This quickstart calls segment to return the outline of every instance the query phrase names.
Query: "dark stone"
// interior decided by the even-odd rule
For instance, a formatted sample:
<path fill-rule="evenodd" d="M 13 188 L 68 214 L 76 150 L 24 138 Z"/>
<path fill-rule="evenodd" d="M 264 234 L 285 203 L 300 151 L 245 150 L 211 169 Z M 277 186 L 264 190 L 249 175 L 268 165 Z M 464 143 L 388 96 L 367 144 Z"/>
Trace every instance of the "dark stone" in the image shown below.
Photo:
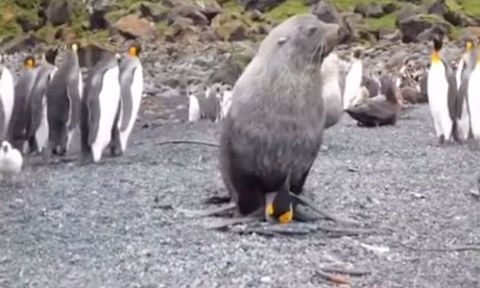
<path fill-rule="evenodd" d="M 364 17 L 370 17 L 377 18 L 383 16 L 385 13 L 384 8 L 379 4 L 372 3 L 370 4 L 357 4 L 354 10 L 354 14 L 355 13 L 361 14 Z"/>
<path fill-rule="evenodd" d="M 16 19 L 17 23 L 21 26 L 23 32 L 34 31 L 36 31 L 45 25 L 47 21 L 46 17 L 44 17 L 44 13 L 43 13 L 39 11 L 37 17 L 33 17 L 33 18 L 26 15 L 17 15 Z"/>
<path fill-rule="evenodd" d="M 46 11 L 46 15 L 48 20 L 52 25 L 57 26 L 68 23 L 70 19 L 71 8 L 67 0 L 54 0 L 56 1 L 51 1 Z"/>
<path fill-rule="evenodd" d="M 29 51 L 41 44 L 44 44 L 44 41 L 32 35 L 28 35 L 22 37 L 14 38 L 1 44 L 3 49 L 5 53 L 10 54 L 17 53 L 25 51 Z"/>
<path fill-rule="evenodd" d="M 339 44 L 341 44 L 350 41 L 352 37 L 352 28 L 344 20 L 338 12 L 333 6 L 326 2 L 320 2 L 315 5 L 312 9 L 311 13 L 317 16 L 321 20 L 326 23 L 334 23 L 340 25 L 339 36 L 340 41 Z"/>
<path fill-rule="evenodd" d="M 245 7 L 246 10 L 250 10 L 254 9 L 258 10 L 262 12 L 265 12 L 273 8 L 286 1 L 284 0 L 237 0 L 237 3 L 244 7 Z"/>
<path fill-rule="evenodd" d="M 425 40 L 425 36 L 429 40 L 428 38 L 431 33 L 441 32 L 444 33 L 448 32 L 449 25 L 445 22 L 440 19 L 435 20 L 431 15 L 419 15 L 411 16 L 400 21 L 398 26 L 402 34 L 402 42 L 408 43 L 422 41 L 421 39 Z M 422 35 L 422 37 L 418 36 Z"/>

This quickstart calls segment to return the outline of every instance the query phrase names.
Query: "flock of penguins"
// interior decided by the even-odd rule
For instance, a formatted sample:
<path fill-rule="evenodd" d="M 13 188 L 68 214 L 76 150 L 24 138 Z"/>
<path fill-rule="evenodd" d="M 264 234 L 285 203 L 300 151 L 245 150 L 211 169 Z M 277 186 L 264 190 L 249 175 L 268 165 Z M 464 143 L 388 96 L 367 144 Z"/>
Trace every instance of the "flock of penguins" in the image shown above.
<path fill-rule="evenodd" d="M 312 205 L 311 201 L 301 196 L 306 179 L 321 147 L 324 130 L 336 124 L 345 111 L 362 126 L 394 125 L 403 107 L 401 81 L 393 75 L 381 75 L 376 79 L 365 78 L 361 60 L 362 50 L 354 50 L 354 59 L 345 77 L 339 77 L 338 57 L 334 50 L 339 40 L 339 25 L 322 22 L 312 14 L 292 16 L 272 29 L 262 42 L 255 56 L 244 70 L 233 87 L 217 83 L 199 92 L 189 90 L 188 121 L 193 122 L 205 119 L 222 122 L 219 148 L 221 177 L 228 191 L 227 196 L 209 198 L 212 202 L 225 205 L 201 211 L 183 210 L 185 214 L 205 217 L 233 212 L 234 217 L 211 226 L 217 228 L 237 223 L 266 220 L 270 223 L 291 224 L 296 220 L 303 222 L 326 217 L 339 223 L 358 223 L 353 220 L 341 218 Z M 97 163 L 108 146 L 113 156 L 121 155 L 125 151 L 141 102 L 143 87 L 143 72 L 139 58 L 140 46 L 136 44 L 130 46 L 125 56 L 112 52 L 105 52 L 100 60 L 89 72 L 86 82 L 82 81 L 77 54 L 78 44 L 70 44 L 65 51 L 65 59 L 57 69 L 52 56 L 47 54 L 40 65 L 30 56 L 25 59 L 22 73 L 15 85 L 11 74 L 6 66 L 0 66 L 0 131 L 4 140 L 0 152 L 0 172 L 14 174 L 21 170 L 22 154 L 42 151 L 62 156 L 68 151 L 74 129 L 80 129 L 82 153 Z M 477 40 L 471 36 L 465 42 L 465 51 L 455 69 L 441 57 L 443 35 L 435 34 L 432 38 L 433 48 L 424 83 L 436 133 L 440 143 L 453 139 L 461 141 L 471 138 L 480 139 L 480 107 L 480 67 L 477 63 Z"/>
<path fill-rule="evenodd" d="M 9 68 L 4 65 L 4 55 L 0 56 L 0 139 L 3 139 L 0 151 L 0 172 L 10 178 L 22 169 L 24 154 L 35 154 L 63 156 L 68 152 L 75 132 L 80 131 L 83 160 L 91 159 L 94 163 L 100 161 L 103 151 L 109 146 L 112 156 L 118 156 L 124 153 L 140 107 L 143 90 L 143 69 L 138 56 L 141 50 L 139 43 L 132 43 L 125 56 L 106 49 L 97 63 L 89 72 L 85 82 L 80 69 L 78 54 L 78 44 L 74 42 L 63 46 L 63 60 L 57 67 L 55 63 L 61 46 L 48 50 L 43 55 L 41 63 L 38 63 L 34 56 L 28 55 L 23 62 L 23 68 L 16 82 Z"/>

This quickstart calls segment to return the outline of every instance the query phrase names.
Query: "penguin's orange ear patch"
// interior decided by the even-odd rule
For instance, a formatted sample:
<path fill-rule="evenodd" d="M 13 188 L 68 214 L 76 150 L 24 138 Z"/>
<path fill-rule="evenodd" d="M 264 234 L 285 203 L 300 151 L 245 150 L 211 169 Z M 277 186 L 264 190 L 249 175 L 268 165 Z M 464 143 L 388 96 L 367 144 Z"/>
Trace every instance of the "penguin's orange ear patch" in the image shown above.
<path fill-rule="evenodd" d="M 138 54 L 138 49 L 135 47 L 133 46 L 129 48 L 128 51 L 128 55 L 134 57 L 136 57 Z"/>
<path fill-rule="evenodd" d="M 465 48 L 469 51 L 473 48 L 473 43 L 471 41 L 467 41 L 465 44 Z"/>
<path fill-rule="evenodd" d="M 441 62 L 441 59 L 439 53 L 436 51 L 434 51 L 431 56 L 431 59 L 432 63 L 433 63 L 437 64 Z"/>

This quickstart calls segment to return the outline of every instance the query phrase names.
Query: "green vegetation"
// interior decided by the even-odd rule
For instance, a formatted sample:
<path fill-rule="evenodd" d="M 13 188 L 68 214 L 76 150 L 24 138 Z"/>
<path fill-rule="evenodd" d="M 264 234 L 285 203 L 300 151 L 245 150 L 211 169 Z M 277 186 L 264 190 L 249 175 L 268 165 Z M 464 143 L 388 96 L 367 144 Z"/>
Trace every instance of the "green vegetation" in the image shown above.
<path fill-rule="evenodd" d="M 478 19 L 480 19 L 480 2 L 477 0 L 459 0 L 461 6 L 466 14 L 471 17 Z"/>
<path fill-rule="evenodd" d="M 329 0 L 338 10 L 343 11 L 347 11 L 352 12 L 357 4 L 396 4 L 397 1 L 391 0 Z"/>
<path fill-rule="evenodd" d="M 277 23 L 291 16 L 302 13 L 306 13 L 310 11 L 310 7 L 303 2 L 303 0 L 290 0 L 283 3 L 271 10 L 266 13 L 265 16 L 267 20 L 273 23 Z"/>
<path fill-rule="evenodd" d="M 395 23 L 396 19 L 394 15 L 390 14 L 388 14 L 378 18 L 367 18 L 366 21 L 367 28 L 372 31 L 378 31 L 382 29 L 394 29 L 395 27 Z"/>

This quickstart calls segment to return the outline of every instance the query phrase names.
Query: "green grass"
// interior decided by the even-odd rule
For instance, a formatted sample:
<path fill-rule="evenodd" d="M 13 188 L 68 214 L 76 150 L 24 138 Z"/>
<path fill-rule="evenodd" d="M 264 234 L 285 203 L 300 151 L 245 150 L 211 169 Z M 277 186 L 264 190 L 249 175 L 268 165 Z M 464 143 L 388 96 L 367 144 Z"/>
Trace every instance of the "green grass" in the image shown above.
<path fill-rule="evenodd" d="M 352 12 L 357 4 L 372 4 L 376 3 L 381 4 L 385 4 L 396 3 L 396 1 L 390 0 L 329 0 L 338 10 L 343 11 L 347 11 Z"/>
<path fill-rule="evenodd" d="M 459 3 L 460 5 L 463 9 L 465 13 L 466 14 L 471 17 L 478 19 L 480 19 L 480 1 L 478 0 L 459 0 Z"/>
<path fill-rule="evenodd" d="M 277 23 L 283 21 L 289 17 L 297 14 L 306 13 L 310 11 L 310 7 L 303 2 L 303 0 L 288 0 L 273 9 L 269 11 L 265 14 L 265 18 L 269 21 L 273 23 Z"/>
<path fill-rule="evenodd" d="M 222 6 L 225 12 L 230 13 L 237 13 L 239 14 L 243 12 L 243 7 L 241 6 L 234 0 L 235 1 L 229 1 L 223 4 L 223 6 Z"/>
<path fill-rule="evenodd" d="M 387 14 L 379 18 L 367 18 L 366 21 L 367 28 L 373 31 L 378 31 L 383 28 L 386 29 L 391 29 L 395 28 L 395 20 L 396 20 L 395 16 L 391 14 Z"/>

